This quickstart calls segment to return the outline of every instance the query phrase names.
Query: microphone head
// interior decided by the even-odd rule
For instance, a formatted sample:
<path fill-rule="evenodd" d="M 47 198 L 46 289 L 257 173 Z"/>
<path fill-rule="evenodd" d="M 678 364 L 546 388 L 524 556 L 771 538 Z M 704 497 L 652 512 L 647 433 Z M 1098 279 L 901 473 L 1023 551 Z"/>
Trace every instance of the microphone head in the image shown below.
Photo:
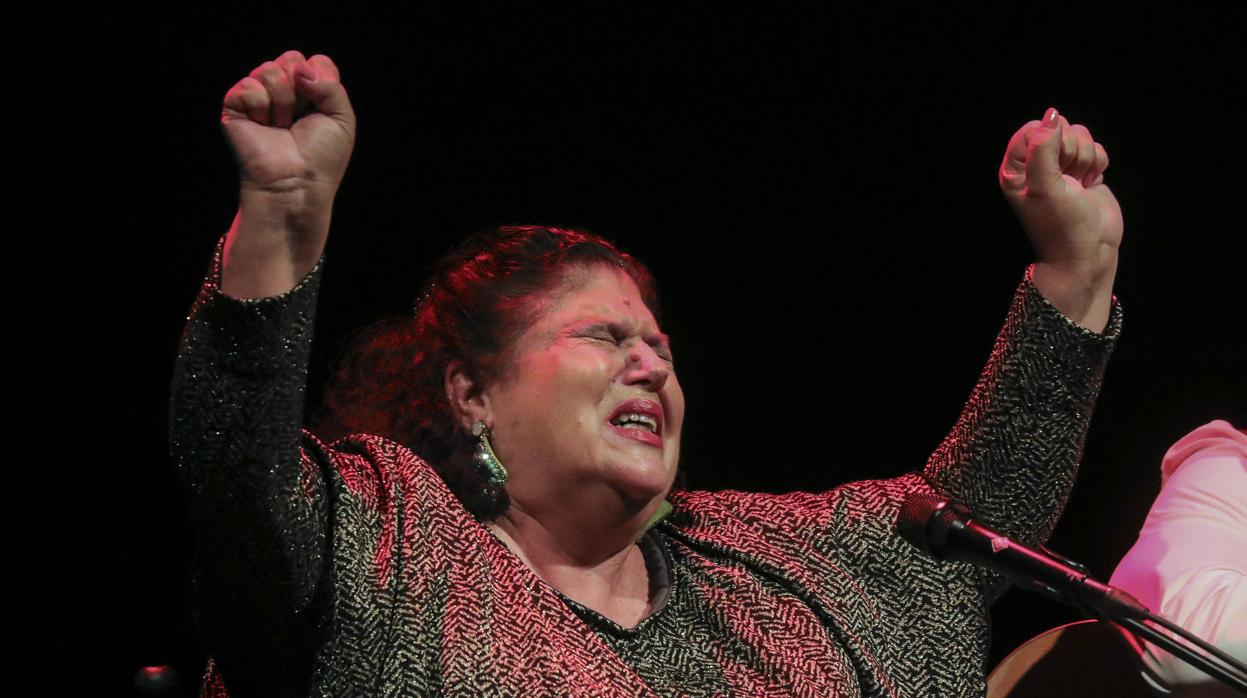
<path fill-rule="evenodd" d="M 926 554 L 938 557 L 943 557 L 932 548 L 931 524 L 941 510 L 949 504 L 949 500 L 936 494 L 915 492 L 909 495 L 902 504 L 897 523 L 897 530 L 900 536 Z"/>

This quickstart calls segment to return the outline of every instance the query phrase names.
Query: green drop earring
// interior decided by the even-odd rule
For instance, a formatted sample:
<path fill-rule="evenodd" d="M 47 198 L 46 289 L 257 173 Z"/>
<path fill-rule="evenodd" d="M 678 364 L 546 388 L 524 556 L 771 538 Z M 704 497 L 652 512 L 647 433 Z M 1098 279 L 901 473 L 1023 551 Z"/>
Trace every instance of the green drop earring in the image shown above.
<path fill-rule="evenodd" d="M 508 473 L 494 452 L 490 439 L 490 429 L 482 420 L 477 420 L 472 427 L 472 434 L 477 439 L 477 443 L 474 458 L 478 464 L 486 469 L 489 474 L 489 484 L 500 488 L 504 486 L 508 479 Z"/>

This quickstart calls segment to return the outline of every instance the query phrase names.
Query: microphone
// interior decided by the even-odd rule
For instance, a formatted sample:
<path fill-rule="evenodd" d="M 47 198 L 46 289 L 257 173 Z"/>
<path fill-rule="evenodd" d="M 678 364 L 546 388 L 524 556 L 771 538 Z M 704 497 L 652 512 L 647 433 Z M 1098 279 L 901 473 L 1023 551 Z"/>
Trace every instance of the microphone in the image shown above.
<path fill-rule="evenodd" d="M 1058 559 L 1044 549 L 1037 550 L 1014 540 L 977 522 L 970 508 L 934 494 L 913 493 L 907 498 L 901 507 L 897 528 L 901 537 L 925 553 L 937 559 L 967 562 L 996 571 L 1021 586 L 1043 593 L 1087 611 L 1097 617 L 1108 620 L 1148 617 L 1149 610 L 1125 591 L 1102 583 L 1090 577 L 1086 569 L 1073 561 Z"/>

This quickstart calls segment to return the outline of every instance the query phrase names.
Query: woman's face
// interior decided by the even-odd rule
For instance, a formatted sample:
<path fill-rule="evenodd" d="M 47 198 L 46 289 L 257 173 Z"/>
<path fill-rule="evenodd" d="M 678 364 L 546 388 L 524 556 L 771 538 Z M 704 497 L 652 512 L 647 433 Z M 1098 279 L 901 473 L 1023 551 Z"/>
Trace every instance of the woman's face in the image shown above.
<path fill-rule="evenodd" d="M 673 482 L 678 462 L 684 398 L 673 368 L 670 347 L 632 279 L 622 271 L 601 265 L 571 270 L 567 284 L 547 298 L 535 321 L 515 343 L 502 374 L 483 391 L 490 414 L 494 448 L 511 475 L 506 488 L 514 503 L 538 509 L 542 502 L 569 505 L 565 497 L 585 496 L 595 488 L 606 487 L 631 502 L 644 503 L 665 495 Z"/>

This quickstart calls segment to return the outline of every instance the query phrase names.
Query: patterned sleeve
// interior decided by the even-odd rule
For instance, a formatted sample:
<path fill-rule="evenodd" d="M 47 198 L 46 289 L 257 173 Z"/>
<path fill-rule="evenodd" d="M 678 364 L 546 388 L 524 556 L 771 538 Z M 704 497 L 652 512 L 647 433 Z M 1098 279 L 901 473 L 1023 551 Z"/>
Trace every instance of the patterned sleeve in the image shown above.
<path fill-rule="evenodd" d="M 1051 533 L 1070 493 L 1105 367 L 1120 330 L 1121 312 L 1115 300 L 1107 327 L 1102 335 L 1073 324 L 1043 297 L 1031 282 L 1032 266 L 1016 292 L 988 362 L 953 429 L 929 459 L 923 474 L 934 490 L 966 504 L 986 523 L 1013 537 L 1034 545 L 1045 541 Z"/>
<path fill-rule="evenodd" d="M 176 364 L 172 388 L 170 437 L 172 456 L 187 498 L 198 546 L 194 583 L 195 601 L 213 650 L 228 645 L 243 660 L 273 661 L 296 650 L 284 639 L 301 635 L 321 574 L 327 535 L 327 516 L 322 475 L 311 454 L 300 446 L 307 364 L 321 264 L 285 295 L 255 300 L 240 300 L 224 295 L 218 287 L 223 240 L 218 248 L 205 283 L 189 315 Z M 217 655 L 218 664 L 226 665 L 232 657 Z"/>

